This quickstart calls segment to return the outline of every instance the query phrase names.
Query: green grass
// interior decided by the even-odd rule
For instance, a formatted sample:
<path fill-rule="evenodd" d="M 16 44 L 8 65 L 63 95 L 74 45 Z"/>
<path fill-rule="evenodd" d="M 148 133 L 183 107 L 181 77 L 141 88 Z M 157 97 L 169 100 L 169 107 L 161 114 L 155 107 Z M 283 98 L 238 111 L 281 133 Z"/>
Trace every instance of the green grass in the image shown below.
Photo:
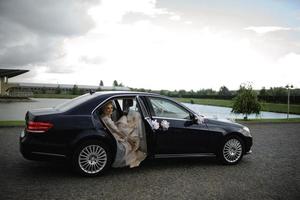
<path fill-rule="evenodd" d="M 233 100 L 227 100 L 209 99 L 201 99 L 183 98 L 177 98 L 178 101 L 186 103 L 191 103 L 192 100 L 195 104 L 209 105 L 216 106 L 228 107 L 232 107 L 233 105 Z M 281 113 L 287 113 L 287 104 L 268 103 L 262 103 L 262 111 L 276 112 Z M 292 104 L 290 106 L 290 114 L 300 114 L 300 105 Z"/>
<path fill-rule="evenodd" d="M 268 111 L 283 113 L 287 113 L 287 104 L 283 104 L 267 103 L 262 103 L 263 110 Z M 290 107 L 290 113 L 293 114 L 300 114 L 300 105 L 291 104 Z"/>
<path fill-rule="evenodd" d="M 80 95 L 63 94 L 34 94 L 33 97 L 36 98 L 56 98 L 67 99 L 71 99 L 76 97 Z"/>
<path fill-rule="evenodd" d="M 236 122 L 245 123 L 243 122 L 247 123 L 256 122 L 265 123 L 263 122 L 272 123 L 300 123 L 300 118 L 292 118 L 288 119 L 248 119 L 250 120 L 237 119 Z"/>
<path fill-rule="evenodd" d="M 25 121 L 0 121 L 0 127 L 7 126 L 25 126 Z"/>
<path fill-rule="evenodd" d="M 181 102 L 187 103 L 191 103 L 192 100 L 194 103 L 195 104 L 208 105 L 217 106 L 228 107 L 232 107 L 233 105 L 233 101 L 231 100 L 227 100 L 211 99 L 203 99 L 187 98 L 177 98 L 175 99 Z"/>

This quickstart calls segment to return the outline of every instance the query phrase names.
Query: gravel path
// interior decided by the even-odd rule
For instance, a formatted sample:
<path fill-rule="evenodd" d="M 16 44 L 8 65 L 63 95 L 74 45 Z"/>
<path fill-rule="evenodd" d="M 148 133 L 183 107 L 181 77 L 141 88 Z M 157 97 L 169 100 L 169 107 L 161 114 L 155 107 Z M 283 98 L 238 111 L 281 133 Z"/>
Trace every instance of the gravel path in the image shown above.
<path fill-rule="evenodd" d="M 254 138 L 253 154 L 245 156 L 237 166 L 228 166 L 220 165 L 215 158 L 171 159 L 163 159 L 147 161 L 138 168 L 132 169 L 126 168 L 109 170 L 102 176 L 91 178 L 80 177 L 73 173 L 65 163 L 54 163 L 27 161 L 19 153 L 18 139 L 21 128 L 0 128 L 0 199 L 81 199 L 257 199 L 288 199 L 295 200 L 300 199 L 300 123 L 288 124 L 248 124 Z"/>

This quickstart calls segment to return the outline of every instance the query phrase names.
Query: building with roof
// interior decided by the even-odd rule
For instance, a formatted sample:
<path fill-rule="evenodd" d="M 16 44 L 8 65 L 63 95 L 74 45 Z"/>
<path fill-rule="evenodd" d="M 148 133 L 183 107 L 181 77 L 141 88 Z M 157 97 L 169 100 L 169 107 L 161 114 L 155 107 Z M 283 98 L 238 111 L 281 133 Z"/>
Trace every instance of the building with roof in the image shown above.
<path fill-rule="evenodd" d="M 9 93 L 9 89 L 13 87 L 18 86 L 14 83 L 8 83 L 8 79 L 25 73 L 29 71 L 30 70 L 26 70 L 10 69 L 0 69 L 0 96 L 8 95 Z"/>
<path fill-rule="evenodd" d="M 90 90 L 97 91 L 109 91 L 113 90 L 124 91 L 128 91 L 131 89 L 127 87 L 123 87 L 101 86 L 83 85 L 61 84 L 39 83 L 13 83 L 16 85 L 9 90 L 9 94 L 12 96 L 31 96 L 34 94 L 53 94 L 57 93 L 64 94 L 71 94 L 76 86 L 77 93 L 80 94 L 86 93 L 90 91 Z"/>
<path fill-rule="evenodd" d="M 94 90 L 94 91 L 98 90 L 108 91 L 112 90 L 127 91 L 131 89 L 127 87 L 100 86 L 83 85 L 61 84 L 39 83 L 20 83 L 22 82 L 16 83 L 17 82 L 8 83 L 8 79 L 25 73 L 29 71 L 29 70 L 6 69 L 0 69 L 0 96 L 28 97 L 36 93 L 45 94 L 53 94 L 58 93 L 65 94 L 69 94 L 73 92 L 76 87 L 77 94 L 81 94 L 89 92 L 90 90 Z"/>

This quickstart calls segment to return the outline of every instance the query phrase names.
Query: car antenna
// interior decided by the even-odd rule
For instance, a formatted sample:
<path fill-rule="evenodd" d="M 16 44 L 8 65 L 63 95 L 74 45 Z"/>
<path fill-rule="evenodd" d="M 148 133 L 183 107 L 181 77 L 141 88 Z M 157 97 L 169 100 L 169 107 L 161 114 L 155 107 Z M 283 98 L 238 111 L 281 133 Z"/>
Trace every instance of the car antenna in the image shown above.
<path fill-rule="evenodd" d="M 91 95 L 95 93 L 96 92 L 90 89 L 89 92 Z"/>

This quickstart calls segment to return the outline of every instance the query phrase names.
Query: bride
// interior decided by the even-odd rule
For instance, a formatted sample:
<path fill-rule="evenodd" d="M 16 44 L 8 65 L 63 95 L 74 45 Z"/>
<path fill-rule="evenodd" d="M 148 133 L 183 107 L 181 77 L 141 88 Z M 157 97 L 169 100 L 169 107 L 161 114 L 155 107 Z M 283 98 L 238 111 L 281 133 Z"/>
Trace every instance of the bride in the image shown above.
<path fill-rule="evenodd" d="M 116 123 L 112 121 L 111 117 L 113 110 L 113 106 L 112 102 L 108 102 L 103 106 L 101 118 L 116 140 L 117 146 L 117 151 L 116 155 L 115 160 L 112 165 L 114 167 L 121 167 L 126 166 L 135 167 L 139 166 L 140 162 L 144 160 L 147 154 L 137 149 L 139 148 L 139 141 L 137 123 L 138 121 L 136 115 L 122 116 Z"/>

